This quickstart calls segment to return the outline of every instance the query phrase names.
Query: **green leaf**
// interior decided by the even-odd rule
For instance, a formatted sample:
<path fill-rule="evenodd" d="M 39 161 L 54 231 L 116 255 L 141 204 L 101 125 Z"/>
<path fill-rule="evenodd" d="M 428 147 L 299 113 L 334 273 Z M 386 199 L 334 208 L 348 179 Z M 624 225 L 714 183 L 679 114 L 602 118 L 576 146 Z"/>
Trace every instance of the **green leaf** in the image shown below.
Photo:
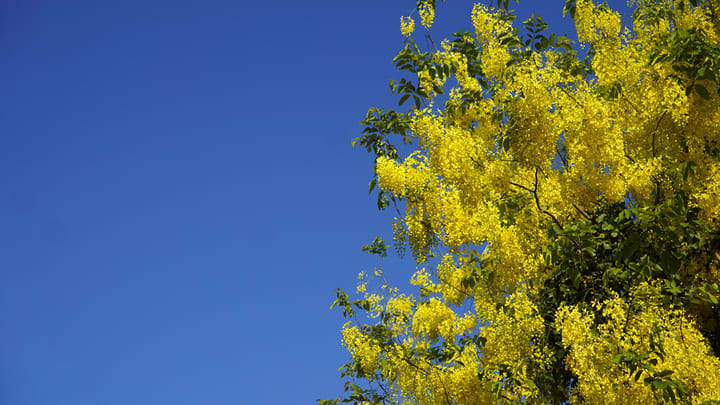
<path fill-rule="evenodd" d="M 416 109 L 418 109 L 418 111 L 421 107 L 421 102 L 419 97 L 415 95 L 413 95 L 413 97 Z"/>
<path fill-rule="evenodd" d="M 695 90 L 702 98 L 707 100 L 710 99 L 710 95 L 707 89 L 703 86 L 699 84 L 695 84 L 694 87 Z"/>
<path fill-rule="evenodd" d="M 566 2 L 563 8 L 562 15 L 564 17 L 566 16 L 568 12 L 569 12 L 572 19 L 575 19 L 576 7 L 576 0 L 566 0 Z"/>
<path fill-rule="evenodd" d="M 664 392 L 666 392 L 668 396 L 669 396 L 672 403 L 676 403 L 676 398 L 674 393 L 672 389 L 673 388 L 669 388 Z"/>

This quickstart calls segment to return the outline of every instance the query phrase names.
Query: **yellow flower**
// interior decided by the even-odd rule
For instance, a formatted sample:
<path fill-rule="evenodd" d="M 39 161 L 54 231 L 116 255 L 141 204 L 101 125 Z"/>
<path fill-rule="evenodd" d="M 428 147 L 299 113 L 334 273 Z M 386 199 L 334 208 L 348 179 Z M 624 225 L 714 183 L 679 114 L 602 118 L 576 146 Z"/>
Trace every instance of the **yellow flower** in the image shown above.
<path fill-rule="evenodd" d="M 414 32 L 415 26 L 415 22 L 411 17 L 407 17 L 401 16 L 401 31 L 402 35 L 409 38 L 412 34 Z"/>
<path fill-rule="evenodd" d="M 421 25 L 427 29 L 430 29 L 433 24 L 435 15 L 435 11 L 434 7 L 431 2 L 426 0 L 422 2 L 418 10 L 421 17 Z"/>

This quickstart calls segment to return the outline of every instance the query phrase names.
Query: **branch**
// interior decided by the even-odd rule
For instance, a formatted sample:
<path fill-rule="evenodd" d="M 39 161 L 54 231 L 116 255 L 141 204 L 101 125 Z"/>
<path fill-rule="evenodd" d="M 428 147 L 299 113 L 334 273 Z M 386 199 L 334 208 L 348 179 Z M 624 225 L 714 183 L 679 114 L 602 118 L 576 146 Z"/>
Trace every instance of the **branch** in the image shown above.
<path fill-rule="evenodd" d="M 565 156 L 564 157 L 560 150 L 560 149 L 557 144 L 555 146 L 557 155 L 561 160 L 566 169 L 566 171 L 569 170 L 569 164 Z"/>
<path fill-rule="evenodd" d="M 628 307 L 626 313 L 626 320 L 623 329 L 623 334 L 627 334 L 626 333 L 630 318 L 630 314 L 631 308 L 634 298 L 635 297 L 631 295 L 630 297 L 630 301 L 628 303 Z"/>
<path fill-rule="evenodd" d="M 513 182 L 509 182 L 509 184 L 520 188 L 531 193 L 534 193 L 535 191 L 531 189 L 521 185 Z"/>
<path fill-rule="evenodd" d="M 482 169 L 483 167 L 482 163 L 481 162 L 477 160 L 472 157 L 469 157 L 469 158 L 478 168 Z"/>
<path fill-rule="evenodd" d="M 586 219 L 591 222 L 594 222 L 592 218 L 582 209 L 574 203 L 571 203 L 572 206 Z"/>
<path fill-rule="evenodd" d="M 652 156 L 656 158 L 656 148 L 655 143 L 657 132 L 659 128 L 661 122 L 667 113 L 667 110 L 663 112 L 663 113 L 660 117 L 653 131 L 652 136 L 651 146 L 652 148 Z"/>
<path fill-rule="evenodd" d="M 663 112 L 663 113 L 658 120 L 652 134 L 651 146 L 653 159 L 656 157 L 656 137 L 660 124 L 667 113 L 667 110 Z M 660 180 L 655 176 L 653 176 L 656 186 L 656 191 L 655 202 L 657 205 L 660 201 Z"/>
<path fill-rule="evenodd" d="M 549 216 L 560 229 L 563 229 L 563 226 L 553 214 L 546 210 L 541 208 L 539 198 L 538 191 L 538 169 L 536 168 L 535 172 L 535 176 L 534 191 L 533 193 L 537 208 L 540 212 L 544 213 Z"/>
<path fill-rule="evenodd" d="M 562 225 L 556 217 L 550 212 L 542 208 L 540 204 L 538 192 L 538 176 L 539 170 L 536 166 L 535 173 L 535 177 L 534 188 L 532 189 L 513 182 L 508 183 L 525 190 L 529 192 L 533 195 L 538 211 L 549 216 L 553 221 L 561 230 L 564 229 Z"/>
<path fill-rule="evenodd" d="M 569 97 L 579 106 L 582 107 L 584 106 L 573 96 L 563 87 L 559 84 L 558 83 L 558 88 L 559 88 Z"/>
<path fill-rule="evenodd" d="M 443 389 L 444 395 L 448 405 L 452 405 L 452 401 L 451 401 L 444 383 L 442 380 L 442 376 L 440 374 L 439 370 L 435 369 L 436 372 L 438 376 L 438 379 Z"/>

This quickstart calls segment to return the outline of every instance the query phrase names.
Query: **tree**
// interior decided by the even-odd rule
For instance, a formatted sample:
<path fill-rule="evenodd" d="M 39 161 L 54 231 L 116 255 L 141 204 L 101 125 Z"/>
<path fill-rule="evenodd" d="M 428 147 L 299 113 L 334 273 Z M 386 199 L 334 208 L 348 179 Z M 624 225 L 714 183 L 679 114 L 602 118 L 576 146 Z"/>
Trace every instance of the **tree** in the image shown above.
<path fill-rule="evenodd" d="M 435 0 L 419 0 L 417 6 L 422 33 L 416 33 L 413 16 L 400 18 L 404 45 L 393 61 L 406 76 L 389 84 L 401 107 L 411 100 L 409 110 L 369 109 L 363 136 L 354 141 L 375 156 L 375 175 L 369 187 L 378 191 L 378 208 L 398 210 L 393 226 L 395 249 L 411 251 L 419 269 L 411 278 L 414 294 L 390 285 L 381 277 L 365 277 L 354 299 L 339 289 L 335 303 L 348 319 L 341 332 L 350 356 L 340 375 L 346 379 L 346 398 L 318 402 L 453 404 L 542 403 L 720 403 L 720 139 L 720 3 L 716 0 L 636 0 L 631 27 L 623 27 L 621 15 L 590 0 L 568 0 L 563 11 L 574 19 L 580 44 L 547 32 L 547 24 L 535 14 L 516 28 L 507 0 L 498 0 L 496 10 L 479 3 L 472 10 L 473 32 L 460 31 L 436 45 L 430 33 L 436 7 Z M 389 245 L 379 238 L 363 249 L 385 257 Z M 425 36 L 431 48 L 423 51 L 413 38 Z"/>

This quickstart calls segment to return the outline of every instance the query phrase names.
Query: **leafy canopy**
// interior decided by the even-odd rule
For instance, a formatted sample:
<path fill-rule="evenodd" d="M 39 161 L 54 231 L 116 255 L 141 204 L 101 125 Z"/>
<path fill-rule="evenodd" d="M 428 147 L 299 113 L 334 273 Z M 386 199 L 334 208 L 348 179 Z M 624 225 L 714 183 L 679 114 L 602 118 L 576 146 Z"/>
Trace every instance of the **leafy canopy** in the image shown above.
<path fill-rule="evenodd" d="M 498 0 L 496 9 L 477 3 L 470 14 L 474 32 L 460 31 L 437 44 L 430 34 L 438 4 L 431 0 L 419 0 L 416 14 L 400 18 L 404 45 L 393 61 L 403 76 L 389 85 L 398 100 L 398 109 L 370 108 L 362 136 L 354 141 L 375 157 L 370 190 L 377 192 L 379 209 L 393 208 L 398 213 L 392 226 L 397 251 L 410 251 L 419 268 L 411 278 L 414 294 L 388 284 L 378 269 L 373 276 L 362 275 L 355 299 L 339 289 L 335 303 L 349 320 L 342 328 L 342 341 L 351 356 L 340 372 L 345 381 L 345 398 L 318 402 L 450 404 L 544 403 L 717 403 L 720 398 L 720 145 L 720 3 L 716 0 L 635 0 L 631 27 L 623 26 L 621 15 L 591 0 L 567 0 L 563 12 L 574 18 L 579 44 L 547 31 L 548 25 L 536 14 L 519 25 L 506 0 Z M 388 245 L 378 237 L 362 249 L 385 257 Z M 424 37 L 431 48 L 422 50 L 415 39 Z"/>

